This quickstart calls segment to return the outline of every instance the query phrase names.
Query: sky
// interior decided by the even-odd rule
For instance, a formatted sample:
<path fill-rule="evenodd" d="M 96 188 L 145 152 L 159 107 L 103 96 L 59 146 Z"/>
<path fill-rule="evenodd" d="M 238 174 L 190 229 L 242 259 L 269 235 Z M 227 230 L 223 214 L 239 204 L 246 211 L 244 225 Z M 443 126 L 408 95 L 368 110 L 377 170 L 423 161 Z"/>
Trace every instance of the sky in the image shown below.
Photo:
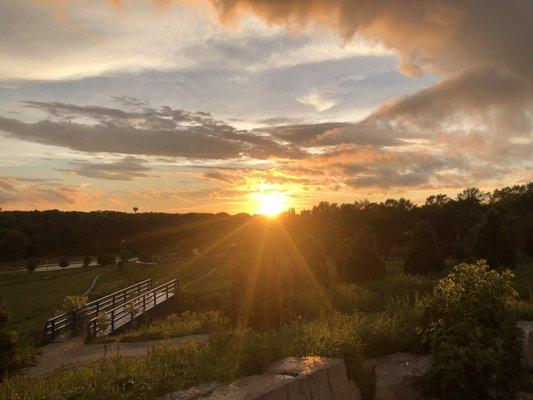
<path fill-rule="evenodd" d="M 530 182 L 533 176 L 533 23 L 533 3 L 529 0 L 471 0 L 453 1 L 425 0 L 109 0 L 0 0 L 0 205 L 1 209 L 121 210 L 180 212 L 258 212 L 266 199 L 282 199 L 283 207 L 308 208 L 322 200 L 339 203 L 405 197 L 419 203 L 433 193 L 453 194 L 474 185 L 485 190 Z"/>

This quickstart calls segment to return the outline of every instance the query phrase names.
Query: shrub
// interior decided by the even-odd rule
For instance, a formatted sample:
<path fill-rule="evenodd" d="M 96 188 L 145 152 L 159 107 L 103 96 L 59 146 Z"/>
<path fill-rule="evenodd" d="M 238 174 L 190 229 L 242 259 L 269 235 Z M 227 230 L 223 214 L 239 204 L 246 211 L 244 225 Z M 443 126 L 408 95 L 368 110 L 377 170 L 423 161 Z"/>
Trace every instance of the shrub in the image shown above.
<path fill-rule="evenodd" d="M 10 330 L 8 326 L 9 322 L 9 315 L 0 302 L 0 382 L 4 376 L 16 367 L 16 353 L 17 345 L 16 336 L 14 332 Z"/>
<path fill-rule="evenodd" d="M 474 258 L 487 260 L 488 264 L 493 267 L 506 268 L 514 267 L 517 261 L 516 252 L 516 248 L 513 241 L 510 237 L 506 227 L 500 214 L 494 210 L 489 210 L 480 225 L 474 228 L 474 240 L 472 246 L 471 253 Z"/>
<path fill-rule="evenodd" d="M 413 274 L 426 273 L 430 274 L 431 272 L 440 271 L 444 268 L 444 260 L 442 255 L 437 246 L 435 234 L 431 226 L 428 222 L 419 222 L 416 226 L 412 234 L 408 251 L 405 260 L 405 272 Z"/>
<path fill-rule="evenodd" d="M 31 273 L 34 272 L 38 265 L 38 260 L 34 258 L 32 258 L 27 260 L 26 267 L 27 271 Z"/>
<path fill-rule="evenodd" d="M 83 266 L 86 267 L 90 266 L 90 265 L 92 261 L 92 260 L 91 256 L 87 255 L 85 255 L 83 259 Z"/>
<path fill-rule="evenodd" d="M 114 255 L 107 253 L 102 253 L 97 256 L 97 264 L 102 266 L 111 265 L 115 265 L 116 261 L 116 259 Z"/>
<path fill-rule="evenodd" d="M 59 260 L 58 264 L 61 268 L 65 268 L 69 266 L 70 264 L 70 263 L 67 257 L 63 257 Z"/>
<path fill-rule="evenodd" d="M 88 301 L 88 297 L 84 296 L 74 295 L 72 296 L 66 296 L 63 300 L 60 310 L 61 312 L 66 313 L 73 311 L 86 305 Z"/>
<path fill-rule="evenodd" d="M 516 293 L 512 286 L 512 275 L 508 272 L 499 273 L 490 269 L 485 262 L 481 261 L 474 264 L 463 264 L 456 266 L 448 276 L 440 280 L 427 302 L 423 317 L 422 332 L 426 341 L 429 346 L 433 364 L 428 374 L 428 393 L 440 399 L 476 400 L 487 399 L 513 399 L 522 382 L 521 347 L 514 314 L 511 308 L 516 298 Z"/>
<path fill-rule="evenodd" d="M 140 253 L 139 258 L 139 260 L 144 263 L 152 263 L 154 260 L 153 252 L 152 252 L 149 250 L 144 250 Z"/>
<path fill-rule="evenodd" d="M 341 259 L 340 274 L 343 279 L 348 282 L 363 282 L 381 279 L 385 274 L 385 266 L 379 255 L 377 243 L 373 232 L 368 228 L 363 228 L 353 241 L 346 247 L 346 253 Z"/>

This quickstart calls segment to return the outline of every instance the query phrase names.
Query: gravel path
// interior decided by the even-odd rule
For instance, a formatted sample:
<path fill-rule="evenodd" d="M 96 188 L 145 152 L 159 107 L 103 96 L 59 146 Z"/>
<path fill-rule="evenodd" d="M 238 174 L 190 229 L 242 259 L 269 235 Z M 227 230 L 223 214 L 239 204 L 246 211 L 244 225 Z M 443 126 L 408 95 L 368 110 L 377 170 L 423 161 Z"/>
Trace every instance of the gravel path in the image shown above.
<path fill-rule="evenodd" d="M 102 274 L 98 274 L 93 280 L 90 286 L 81 296 L 87 296 L 93 289 L 96 284 L 96 283 L 98 279 L 101 275 Z"/>
<path fill-rule="evenodd" d="M 148 354 L 149 351 L 156 347 L 165 346 L 175 346 L 190 342 L 205 342 L 209 339 L 207 334 L 199 334 L 178 338 L 148 341 L 144 342 L 112 344 L 85 344 L 84 338 L 80 337 L 73 338 L 67 341 L 58 343 L 51 343 L 41 348 L 41 354 L 36 365 L 27 369 L 26 372 L 29 376 L 36 377 L 63 366 L 81 362 L 94 361 L 100 360 L 106 357 L 118 354 L 125 356 L 140 356 Z"/>

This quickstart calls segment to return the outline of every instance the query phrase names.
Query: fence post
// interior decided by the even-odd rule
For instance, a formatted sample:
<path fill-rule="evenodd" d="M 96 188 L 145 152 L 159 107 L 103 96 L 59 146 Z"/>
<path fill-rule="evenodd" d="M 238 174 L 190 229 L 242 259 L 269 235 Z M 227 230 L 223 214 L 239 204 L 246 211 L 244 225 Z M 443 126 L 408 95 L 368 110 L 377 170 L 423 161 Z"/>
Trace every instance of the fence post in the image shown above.
<path fill-rule="evenodd" d="M 142 300 L 143 312 L 145 312 L 146 308 L 146 295 L 143 295 Z"/>
<path fill-rule="evenodd" d="M 115 331 L 114 330 L 114 325 L 115 323 L 114 318 L 115 310 L 113 310 L 115 309 L 111 310 L 111 332 Z"/>

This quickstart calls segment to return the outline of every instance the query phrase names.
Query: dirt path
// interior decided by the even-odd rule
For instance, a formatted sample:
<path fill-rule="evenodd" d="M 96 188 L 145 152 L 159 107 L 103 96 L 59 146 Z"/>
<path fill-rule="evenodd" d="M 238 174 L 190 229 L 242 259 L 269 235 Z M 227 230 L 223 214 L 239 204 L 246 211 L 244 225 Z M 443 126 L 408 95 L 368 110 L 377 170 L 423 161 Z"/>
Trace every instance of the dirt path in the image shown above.
<path fill-rule="evenodd" d="M 211 274 L 222 267 L 220 264 L 219 266 L 215 267 L 204 274 L 182 285 L 181 287 L 184 288 L 202 279 Z"/>
<path fill-rule="evenodd" d="M 27 369 L 26 372 L 29 376 L 35 377 L 44 374 L 62 366 L 83 362 L 100 360 L 106 357 L 118 354 L 125 356 L 140 356 L 148 354 L 149 351 L 156 347 L 165 346 L 175 346 L 190 342 L 205 342 L 209 339 L 207 334 L 199 334 L 178 338 L 148 341 L 144 342 L 111 344 L 85 344 L 83 337 L 77 337 L 64 342 L 49 344 L 41 348 L 41 354 L 36 365 Z"/>
<path fill-rule="evenodd" d="M 87 296 L 93 289 L 96 284 L 96 283 L 98 279 L 101 275 L 102 274 L 98 274 L 93 280 L 90 286 L 81 296 Z"/>

